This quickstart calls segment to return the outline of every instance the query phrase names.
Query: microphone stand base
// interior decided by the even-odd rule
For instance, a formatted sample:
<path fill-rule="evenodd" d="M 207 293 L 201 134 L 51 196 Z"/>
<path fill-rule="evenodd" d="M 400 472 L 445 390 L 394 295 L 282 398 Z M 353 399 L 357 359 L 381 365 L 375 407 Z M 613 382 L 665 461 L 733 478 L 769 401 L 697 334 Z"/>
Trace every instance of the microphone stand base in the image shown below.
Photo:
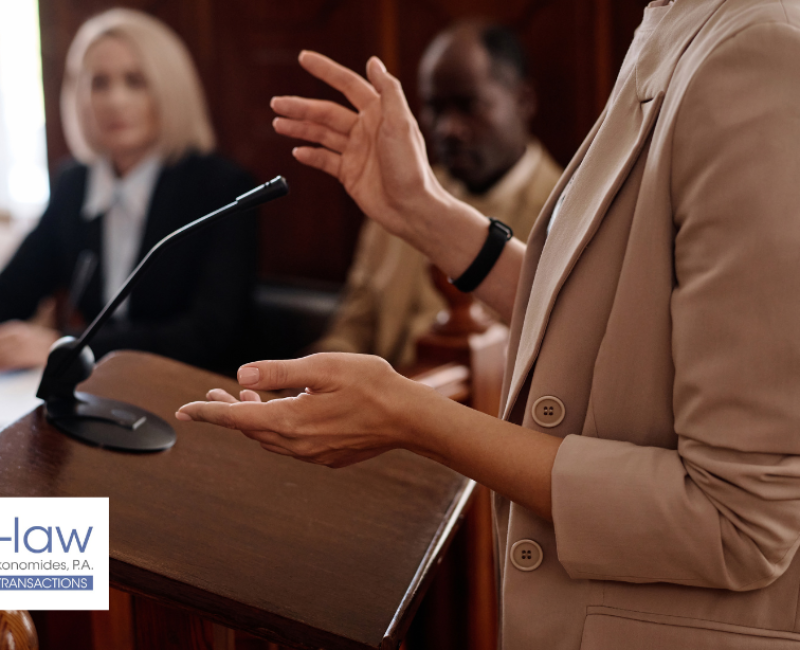
<path fill-rule="evenodd" d="M 163 419 L 143 409 L 126 403 L 77 391 L 72 399 L 51 399 L 46 402 L 46 417 L 54 426 L 64 433 L 87 444 L 111 450 L 143 453 L 167 450 L 175 444 L 177 437 L 173 428 Z"/>

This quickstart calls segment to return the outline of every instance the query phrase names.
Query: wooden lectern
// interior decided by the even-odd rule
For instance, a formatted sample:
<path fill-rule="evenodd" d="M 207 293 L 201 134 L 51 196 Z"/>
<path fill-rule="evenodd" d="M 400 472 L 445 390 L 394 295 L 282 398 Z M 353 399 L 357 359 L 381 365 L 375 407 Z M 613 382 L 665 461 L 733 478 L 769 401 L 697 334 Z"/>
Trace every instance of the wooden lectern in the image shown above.
<path fill-rule="evenodd" d="M 141 455 L 116 453 L 84 445 L 61 434 L 46 422 L 41 407 L 0 433 L 0 496 L 110 496 L 110 573 L 112 585 L 219 624 L 211 641 L 187 631 L 184 639 L 158 631 L 158 617 L 134 618 L 138 648 L 230 648 L 224 628 L 241 630 L 292 647 L 352 650 L 397 648 L 472 494 L 475 484 L 455 472 L 408 452 L 392 452 L 350 468 L 335 470 L 306 464 L 266 452 L 241 434 L 210 425 L 174 420 L 173 413 L 184 402 L 201 399 L 212 386 L 238 391 L 236 382 L 163 358 L 144 353 L 120 352 L 105 358 L 79 390 L 136 404 L 173 423 L 179 442 L 167 452 Z"/>

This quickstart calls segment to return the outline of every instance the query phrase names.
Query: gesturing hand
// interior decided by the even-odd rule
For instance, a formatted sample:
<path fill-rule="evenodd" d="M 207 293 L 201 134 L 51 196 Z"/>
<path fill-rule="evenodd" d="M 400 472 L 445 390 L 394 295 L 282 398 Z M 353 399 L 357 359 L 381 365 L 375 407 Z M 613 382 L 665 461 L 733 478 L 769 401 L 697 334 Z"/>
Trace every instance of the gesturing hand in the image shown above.
<path fill-rule="evenodd" d="M 270 106 L 281 116 L 274 120 L 274 128 L 278 133 L 322 145 L 321 149 L 304 146 L 294 149 L 294 155 L 300 162 L 322 170 L 337 178 L 366 214 L 382 223 L 390 231 L 411 240 L 413 225 L 407 220 L 410 213 L 422 214 L 432 197 L 444 195 L 429 166 L 424 141 L 417 124 L 408 106 L 399 81 L 388 73 L 380 60 L 372 56 L 367 65 L 368 81 L 354 72 L 317 53 L 305 51 L 300 54 L 300 64 L 310 73 L 344 94 L 356 109 L 355 111 L 333 102 L 295 97 L 274 97 Z"/>
<path fill-rule="evenodd" d="M 239 369 L 239 381 L 249 389 L 270 390 L 304 387 L 306 391 L 297 396 L 263 402 L 253 390 L 242 390 L 239 400 L 219 389 L 210 391 L 206 402 L 195 402 L 182 406 L 176 414 L 177 419 L 207 422 L 238 430 L 259 442 L 264 449 L 308 462 L 334 467 L 342 467 L 366 460 L 392 449 L 402 448 L 435 460 L 504 494 L 543 517 L 551 518 L 551 474 L 561 438 L 526 429 L 473 410 L 443 397 L 430 388 L 399 375 L 384 361 L 377 357 L 349 354 L 318 354 L 298 360 L 255 362 Z"/>
<path fill-rule="evenodd" d="M 359 462 L 404 445 L 405 437 L 412 428 L 408 425 L 409 405 L 414 403 L 416 393 L 432 394 L 430 390 L 400 376 L 384 361 L 376 357 L 346 354 L 319 354 L 297 360 L 257 362 L 241 367 L 238 374 L 240 384 L 256 390 L 278 390 L 286 388 L 306 388 L 299 396 L 263 402 L 253 390 L 242 390 L 241 401 L 218 388 L 208 393 L 206 402 L 195 402 L 182 406 L 176 414 L 177 419 L 203 421 L 238 430 L 260 443 L 264 449 L 312 463 L 340 467 Z"/>

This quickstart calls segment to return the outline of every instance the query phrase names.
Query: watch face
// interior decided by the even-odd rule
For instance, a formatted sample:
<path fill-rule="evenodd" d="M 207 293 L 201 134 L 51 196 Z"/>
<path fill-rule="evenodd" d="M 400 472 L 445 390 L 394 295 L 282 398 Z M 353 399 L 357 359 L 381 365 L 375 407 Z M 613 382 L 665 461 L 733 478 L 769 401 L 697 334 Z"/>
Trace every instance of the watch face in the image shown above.
<path fill-rule="evenodd" d="M 490 218 L 490 229 L 494 228 L 502 232 L 505 236 L 508 241 L 513 237 L 513 230 L 509 226 L 502 222 L 494 218 Z"/>

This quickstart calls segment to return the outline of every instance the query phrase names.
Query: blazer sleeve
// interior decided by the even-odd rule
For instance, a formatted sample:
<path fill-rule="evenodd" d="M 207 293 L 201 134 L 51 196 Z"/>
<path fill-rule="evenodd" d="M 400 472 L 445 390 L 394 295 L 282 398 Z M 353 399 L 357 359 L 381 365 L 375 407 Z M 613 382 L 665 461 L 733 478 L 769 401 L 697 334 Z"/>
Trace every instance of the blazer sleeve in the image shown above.
<path fill-rule="evenodd" d="M 750 26 L 717 46 L 695 73 L 680 106 L 673 139 L 672 196 L 676 235 L 674 252 L 676 283 L 672 298 L 674 381 L 673 403 L 677 450 L 641 447 L 625 442 L 568 435 L 557 455 L 553 476 L 553 511 L 559 559 L 571 577 L 636 582 L 667 582 L 740 591 L 762 588 L 777 579 L 791 563 L 800 541 L 800 173 L 798 146 L 800 135 L 800 32 L 788 24 L 775 23 Z"/>
<path fill-rule="evenodd" d="M 119 323 L 110 322 L 100 330 L 91 345 L 97 359 L 115 349 L 131 349 L 144 350 L 203 367 L 219 369 L 238 363 L 236 343 L 241 338 L 255 275 L 257 249 L 256 214 L 252 211 L 223 221 L 209 228 L 208 237 L 212 244 L 197 261 L 198 280 L 189 309 L 176 317 L 152 322 L 141 320 Z M 228 163 L 219 161 L 199 184 L 206 190 L 208 211 L 220 207 L 256 185 L 250 175 Z"/>
<path fill-rule="evenodd" d="M 37 225 L 25 238 L 0 275 L 0 322 L 15 319 L 27 319 L 33 315 L 41 299 L 52 294 L 59 284 L 66 284 L 70 277 L 64 277 L 65 271 L 64 250 L 61 235 L 65 213 L 63 204 L 70 189 L 66 187 L 75 176 L 61 170 L 55 183 L 49 204 Z"/>

